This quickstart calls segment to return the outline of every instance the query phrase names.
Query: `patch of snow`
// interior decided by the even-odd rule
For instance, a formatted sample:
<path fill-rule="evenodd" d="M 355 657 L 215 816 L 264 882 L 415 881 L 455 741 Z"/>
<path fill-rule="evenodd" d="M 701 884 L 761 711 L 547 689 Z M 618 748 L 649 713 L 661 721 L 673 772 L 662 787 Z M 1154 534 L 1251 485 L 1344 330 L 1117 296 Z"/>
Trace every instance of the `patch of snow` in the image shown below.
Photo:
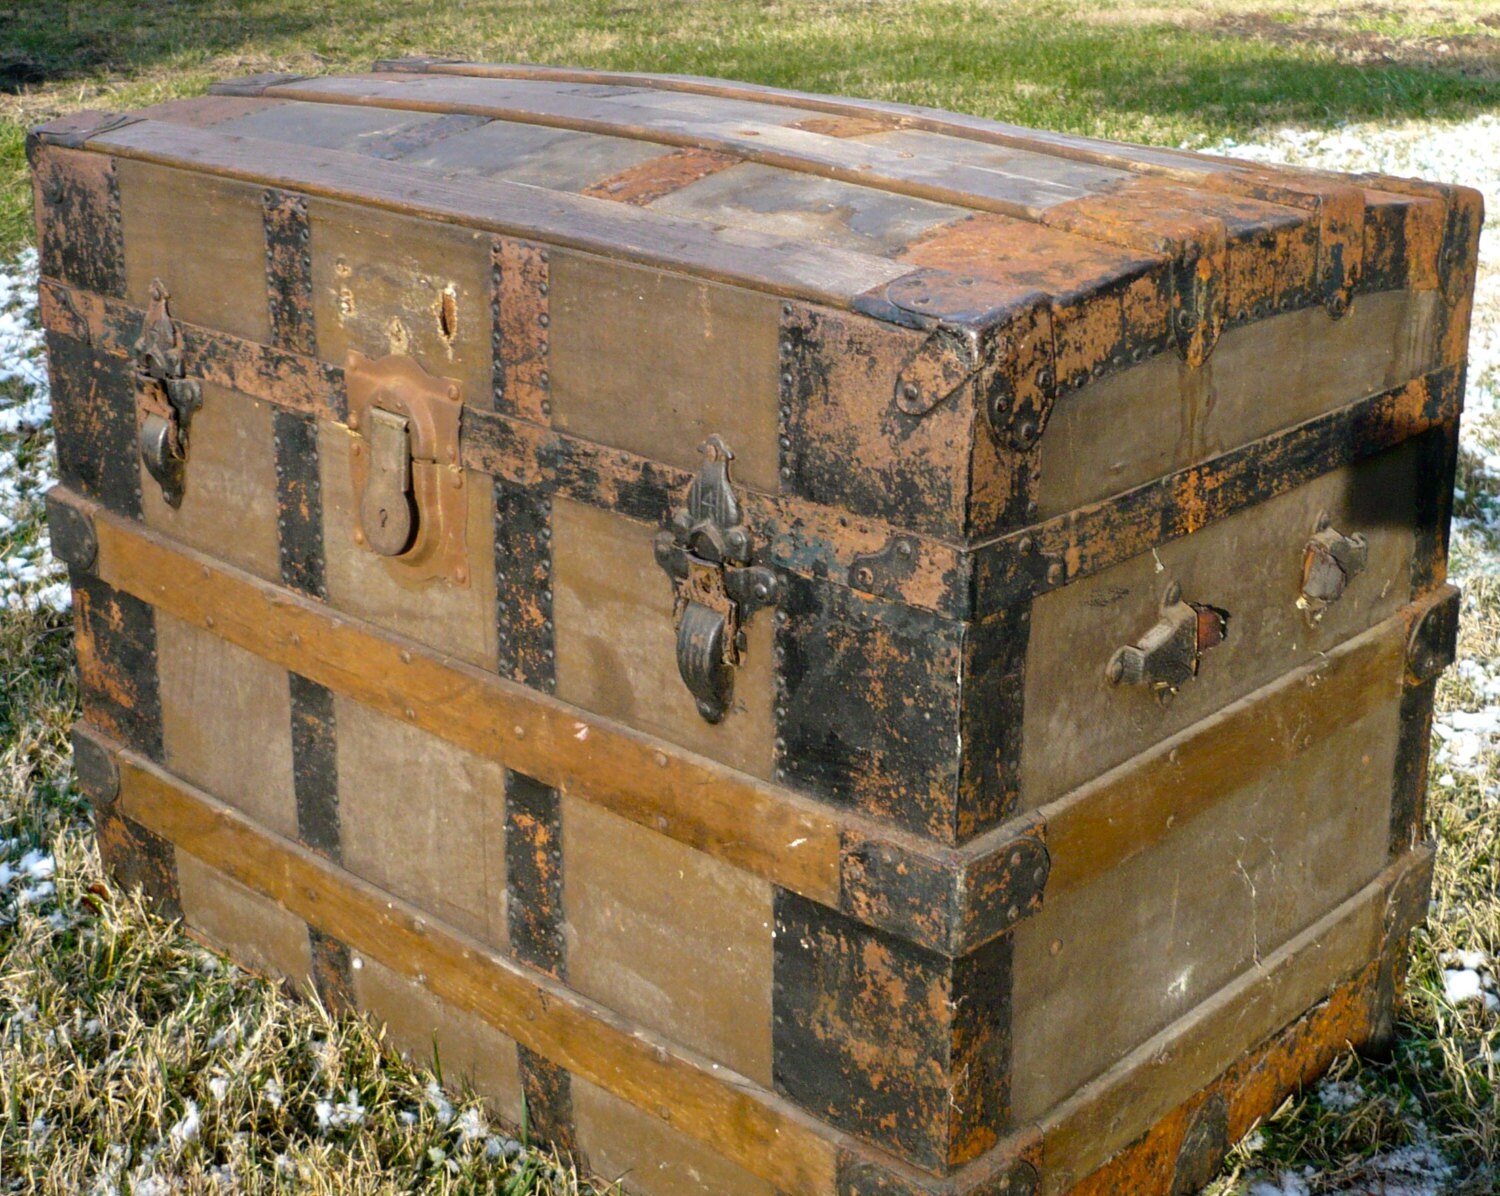
<path fill-rule="evenodd" d="M 1340 1081 L 1325 1078 L 1315 1089 L 1317 1099 L 1325 1108 L 1335 1111 L 1348 1111 L 1358 1106 L 1367 1096 L 1363 1088 L 1357 1081 Z"/>
<path fill-rule="evenodd" d="M 440 1126 L 447 1126 L 454 1120 L 454 1108 L 436 1081 L 432 1080 L 428 1083 L 425 1094 L 429 1105 L 433 1108 L 436 1119 Z"/>
<path fill-rule="evenodd" d="M 331 1097 L 315 1102 L 314 1110 L 320 1133 L 326 1133 L 363 1125 L 367 1111 L 360 1101 L 357 1090 L 351 1088 L 346 1091 L 346 1100 L 337 1103 Z"/>
<path fill-rule="evenodd" d="M 201 1120 L 199 1107 L 195 1101 L 187 1100 L 183 1117 L 173 1125 L 169 1131 L 168 1137 L 171 1144 L 179 1148 L 198 1140 L 201 1130 Z"/>

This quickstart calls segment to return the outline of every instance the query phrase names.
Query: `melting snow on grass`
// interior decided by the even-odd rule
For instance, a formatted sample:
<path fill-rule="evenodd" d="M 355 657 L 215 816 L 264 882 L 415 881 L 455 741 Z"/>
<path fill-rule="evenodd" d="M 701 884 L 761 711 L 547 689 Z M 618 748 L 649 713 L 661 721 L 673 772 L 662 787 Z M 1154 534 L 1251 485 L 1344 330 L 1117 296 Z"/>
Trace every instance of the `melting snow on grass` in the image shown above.
<path fill-rule="evenodd" d="M 41 496 L 52 484 L 51 414 L 42 338 L 36 312 L 38 270 L 36 251 L 30 249 L 9 266 L 0 265 L 0 607 L 31 605 L 65 610 L 71 600 L 63 569 L 51 557 Z"/>

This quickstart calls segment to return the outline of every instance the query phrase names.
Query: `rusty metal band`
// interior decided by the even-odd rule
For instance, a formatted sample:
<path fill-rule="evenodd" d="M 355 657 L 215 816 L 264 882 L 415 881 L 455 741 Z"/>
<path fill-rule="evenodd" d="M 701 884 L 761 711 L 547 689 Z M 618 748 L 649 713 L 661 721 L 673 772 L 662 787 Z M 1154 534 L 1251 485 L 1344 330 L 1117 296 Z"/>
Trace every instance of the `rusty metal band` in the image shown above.
<path fill-rule="evenodd" d="M 505 836 L 508 939 L 514 958 L 561 982 L 567 981 L 567 946 L 563 900 L 563 848 L 561 799 L 557 790 L 521 773 L 507 770 L 505 785 Z M 518 1042 L 518 1066 L 529 1129 L 558 1148 L 576 1156 L 579 1150 L 570 1073 L 536 1050 Z"/>
<path fill-rule="evenodd" d="M 272 343 L 276 348 L 309 356 L 317 356 L 313 298 L 311 230 L 306 196 L 270 187 L 261 194 L 265 247 L 268 315 Z"/>
<path fill-rule="evenodd" d="M 1292 1088 L 1316 1055 L 1368 1037 L 1367 993 L 1370 968 L 1422 917 L 1430 884 L 1433 851 L 1425 847 L 1406 853 L 1361 891 L 1121 1062 L 1082 1095 L 1059 1106 L 1043 1122 L 1039 1145 L 1031 1131 L 996 1144 L 987 1155 L 943 1180 L 924 1175 L 810 1119 L 787 1101 L 726 1070 L 630 1026 L 542 973 L 512 961 L 340 869 L 296 843 L 281 838 L 128 750 L 101 739 L 101 747 L 115 755 L 121 779 L 118 809 L 161 842 L 173 844 L 394 970 L 421 982 L 439 999 L 476 1015 L 538 1054 L 657 1116 L 669 1110 L 672 1126 L 788 1192 L 964 1196 L 1033 1190 L 1030 1185 L 995 1187 L 997 1173 L 1026 1174 L 1011 1164 L 1018 1157 L 1040 1160 L 1049 1191 L 1089 1193 L 1083 1181 L 1113 1160 L 1128 1167 L 1131 1143 L 1146 1132 L 1182 1132 L 1170 1118 L 1216 1077 L 1230 1103 L 1267 1098 L 1266 1084 L 1240 1098 L 1232 1094 L 1258 1057 L 1276 1060 L 1275 1101 Z M 1313 1040 L 1285 1037 L 1297 1025 L 1316 1026 Z"/>
<path fill-rule="evenodd" d="M 449 928 L 400 899 L 358 879 L 303 846 L 265 830 L 240 813 L 131 752 L 115 746 L 122 780 L 118 807 L 128 817 L 246 887 L 277 902 L 324 933 L 413 980 L 450 1005 L 476 1015 L 532 1051 L 655 1114 L 669 1108 L 673 1126 L 787 1191 L 829 1192 L 839 1137 L 815 1126 L 780 1099 L 725 1069 L 634 1029 L 555 980 Z M 723 1127 L 733 1125 L 738 1133 L 724 1136 Z"/>
<path fill-rule="evenodd" d="M 72 506 L 91 521 L 98 546 L 97 576 L 147 613 L 146 602 L 217 634 L 264 659 L 559 790 L 586 800 L 810 899 L 941 954 L 958 955 L 974 950 L 1038 908 L 1050 868 L 1079 875 L 1073 840 L 1087 828 L 1069 831 L 1063 803 L 1054 803 L 1050 828 L 1035 814 L 1025 814 L 955 849 L 945 847 L 753 778 L 336 612 L 325 606 L 204 556 L 60 490 L 53 504 Z M 1404 632 L 1387 623 L 1137 758 L 1130 769 L 1111 772 L 1127 797 L 1125 778 L 1149 772 L 1159 753 L 1176 750 L 1187 768 L 1200 752 L 1206 761 L 1222 718 L 1254 719 L 1260 702 L 1296 702 L 1310 669 L 1331 682 L 1335 674 L 1381 668 L 1379 651 L 1389 652 L 1398 679 Z M 1428 605 L 1451 601 L 1441 590 L 1402 614 L 1403 628 Z M 1333 725 L 1359 706 L 1355 702 L 1323 704 Z M 575 751 L 580 730 L 589 735 L 590 753 Z M 190 572 L 194 586 L 178 584 Z"/>
<path fill-rule="evenodd" d="M 1447 366 L 1406 383 L 1098 503 L 1091 504 L 972 550 L 977 617 L 1075 581 L 1305 484 L 1311 480 L 1456 420 L 1462 403 L 1462 370 Z"/>
<path fill-rule="evenodd" d="M 757 542 L 767 543 L 766 562 L 800 576 L 820 577 L 855 590 L 959 619 L 980 618 L 1100 570 L 1439 426 L 1453 423 L 1462 404 L 1461 370 L 1447 367 L 1116 496 L 970 549 L 794 498 L 743 490 L 745 510 Z M 464 415 L 463 462 L 468 468 L 655 523 L 693 480 L 688 472 L 498 413 L 469 408 Z M 324 363 L 181 323 L 187 373 L 290 409 L 342 421 L 345 409 L 342 371 Z M 42 321 L 90 344 L 96 354 L 127 356 L 144 314 L 130 305 L 43 282 Z M 912 549 L 904 570 L 855 575 L 869 560 L 900 540 Z"/>

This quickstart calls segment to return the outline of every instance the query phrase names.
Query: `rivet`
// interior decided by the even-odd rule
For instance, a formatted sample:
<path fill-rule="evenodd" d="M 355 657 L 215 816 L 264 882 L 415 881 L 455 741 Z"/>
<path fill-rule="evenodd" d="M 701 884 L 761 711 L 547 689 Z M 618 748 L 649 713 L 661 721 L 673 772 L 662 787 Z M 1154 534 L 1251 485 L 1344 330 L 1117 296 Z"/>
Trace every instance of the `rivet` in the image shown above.
<path fill-rule="evenodd" d="M 400 654 L 400 658 L 402 662 L 407 664 L 411 663 L 412 657 L 409 650 L 402 650 Z"/>
<path fill-rule="evenodd" d="M 1050 953 L 1054 956 L 1059 955 L 1063 948 L 1063 942 L 1059 939 L 1054 939 L 1049 946 Z"/>
<path fill-rule="evenodd" d="M 526 732 L 524 727 L 518 725 L 513 728 L 515 738 L 524 740 Z"/>
<path fill-rule="evenodd" d="M 1020 911 L 1016 905 L 1011 905 L 1007 911 L 1007 919 L 1013 922 L 1019 919 Z"/>
<path fill-rule="evenodd" d="M 909 402 L 916 403 L 920 398 L 920 389 L 915 382 L 908 381 L 903 385 L 902 390 L 903 398 Z"/>
<path fill-rule="evenodd" d="M 780 471 L 780 474 L 783 479 L 790 479 L 792 476 L 792 469 L 788 466 L 783 466 Z"/>
<path fill-rule="evenodd" d="M 789 372 L 784 372 L 781 376 L 781 381 L 782 385 L 789 388 L 793 385 L 793 375 Z"/>
<path fill-rule="evenodd" d="M 1022 858 L 1020 853 L 1018 852 L 1013 852 L 1009 860 L 1009 864 L 1013 868 L 1019 867 Z"/>
<path fill-rule="evenodd" d="M 466 583 L 469 579 L 469 570 L 465 564 L 461 563 L 454 568 L 454 579 L 457 583 L 462 584 Z"/>
<path fill-rule="evenodd" d="M 550 388 L 550 375 L 548 371 L 542 370 L 538 377 L 538 382 L 541 387 L 545 389 Z"/>
<path fill-rule="evenodd" d="M 212 629 L 216 624 L 215 618 L 211 615 L 205 617 L 205 626 Z"/>
<path fill-rule="evenodd" d="M 411 707 L 407 707 L 404 711 L 405 717 L 410 720 L 415 720 L 416 716 L 415 710 Z"/>
<path fill-rule="evenodd" d="M 300 647 L 302 643 L 300 633 L 294 633 L 290 637 L 290 644 L 295 647 Z"/>
<path fill-rule="evenodd" d="M 664 768 L 668 767 L 669 761 L 666 754 L 658 751 L 653 758 L 658 767 Z"/>
<path fill-rule="evenodd" d="M 544 282 L 538 285 L 538 291 L 540 295 L 545 296 L 549 294 L 549 284 Z"/>
<path fill-rule="evenodd" d="M 1033 551 L 1034 543 L 1032 537 L 1028 536 L 1022 536 L 1017 544 L 1018 551 L 1024 555 L 1029 554 Z"/>
<path fill-rule="evenodd" d="M 546 313 L 541 313 L 538 317 L 538 325 L 546 329 L 550 324 L 550 316 Z"/>
<path fill-rule="evenodd" d="M 913 552 L 912 544 L 908 541 L 903 540 L 898 542 L 896 548 L 898 555 L 905 557 L 910 557 Z"/>
<path fill-rule="evenodd" d="M 541 414 L 545 417 L 550 417 L 552 409 L 550 401 L 544 399 L 540 404 L 540 408 Z"/>
<path fill-rule="evenodd" d="M 1049 566 L 1047 573 L 1047 582 L 1052 585 L 1058 585 L 1064 580 L 1064 569 L 1062 564 L 1055 562 Z"/>

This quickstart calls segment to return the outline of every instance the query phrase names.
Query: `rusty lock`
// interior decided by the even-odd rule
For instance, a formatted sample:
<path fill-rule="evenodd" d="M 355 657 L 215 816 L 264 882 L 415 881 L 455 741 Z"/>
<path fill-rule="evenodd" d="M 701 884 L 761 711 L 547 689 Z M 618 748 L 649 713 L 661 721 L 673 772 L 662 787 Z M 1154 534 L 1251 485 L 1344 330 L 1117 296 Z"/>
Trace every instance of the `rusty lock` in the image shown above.
<path fill-rule="evenodd" d="M 201 383 L 185 377 L 181 335 L 169 312 L 169 292 L 160 279 L 154 279 L 149 287 L 150 304 L 143 319 L 141 334 L 134 344 L 138 432 L 142 458 L 151 477 L 158 483 L 164 500 L 170 507 L 180 506 L 184 492 L 190 418 L 202 403 Z"/>
<path fill-rule="evenodd" d="M 1168 587 L 1161 604 L 1161 616 L 1157 623 L 1134 644 L 1121 647 L 1112 656 L 1106 668 L 1106 678 L 1111 684 L 1141 686 L 1150 689 L 1163 704 L 1169 703 L 1183 683 L 1196 676 L 1203 653 L 1223 642 L 1227 636 L 1229 614 L 1218 608 L 1183 601 L 1180 584 L 1173 582 Z"/>
<path fill-rule="evenodd" d="M 462 412 L 461 391 L 456 381 L 429 375 L 414 359 L 398 354 L 375 360 L 351 352 L 346 362 L 345 376 L 348 399 L 348 425 L 352 435 L 350 466 L 358 520 L 354 535 L 357 543 L 386 559 L 393 576 L 410 582 L 441 578 L 462 586 L 470 582 L 466 547 L 467 497 L 459 452 L 459 435 Z"/>
<path fill-rule="evenodd" d="M 1297 604 L 1315 622 L 1320 619 L 1327 607 L 1341 598 L 1350 582 L 1367 567 L 1368 559 L 1368 542 L 1362 534 L 1344 535 L 1331 526 L 1330 516 L 1325 512 L 1319 515 L 1314 527 L 1314 532 L 1305 545 L 1302 568 L 1302 582 Z"/>
<path fill-rule="evenodd" d="M 674 619 L 677 630 L 676 652 L 679 674 L 694 697 L 699 714 L 710 723 L 722 721 L 732 701 L 733 673 L 746 647 L 743 626 L 757 610 L 778 602 L 779 582 L 773 570 L 751 564 L 751 541 L 728 471 L 733 454 L 719 435 L 711 435 L 699 448 L 707 458 L 688 491 L 685 506 L 674 513 L 670 529 L 658 533 L 654 548 L 656 561 L 674 580 Z"/>

